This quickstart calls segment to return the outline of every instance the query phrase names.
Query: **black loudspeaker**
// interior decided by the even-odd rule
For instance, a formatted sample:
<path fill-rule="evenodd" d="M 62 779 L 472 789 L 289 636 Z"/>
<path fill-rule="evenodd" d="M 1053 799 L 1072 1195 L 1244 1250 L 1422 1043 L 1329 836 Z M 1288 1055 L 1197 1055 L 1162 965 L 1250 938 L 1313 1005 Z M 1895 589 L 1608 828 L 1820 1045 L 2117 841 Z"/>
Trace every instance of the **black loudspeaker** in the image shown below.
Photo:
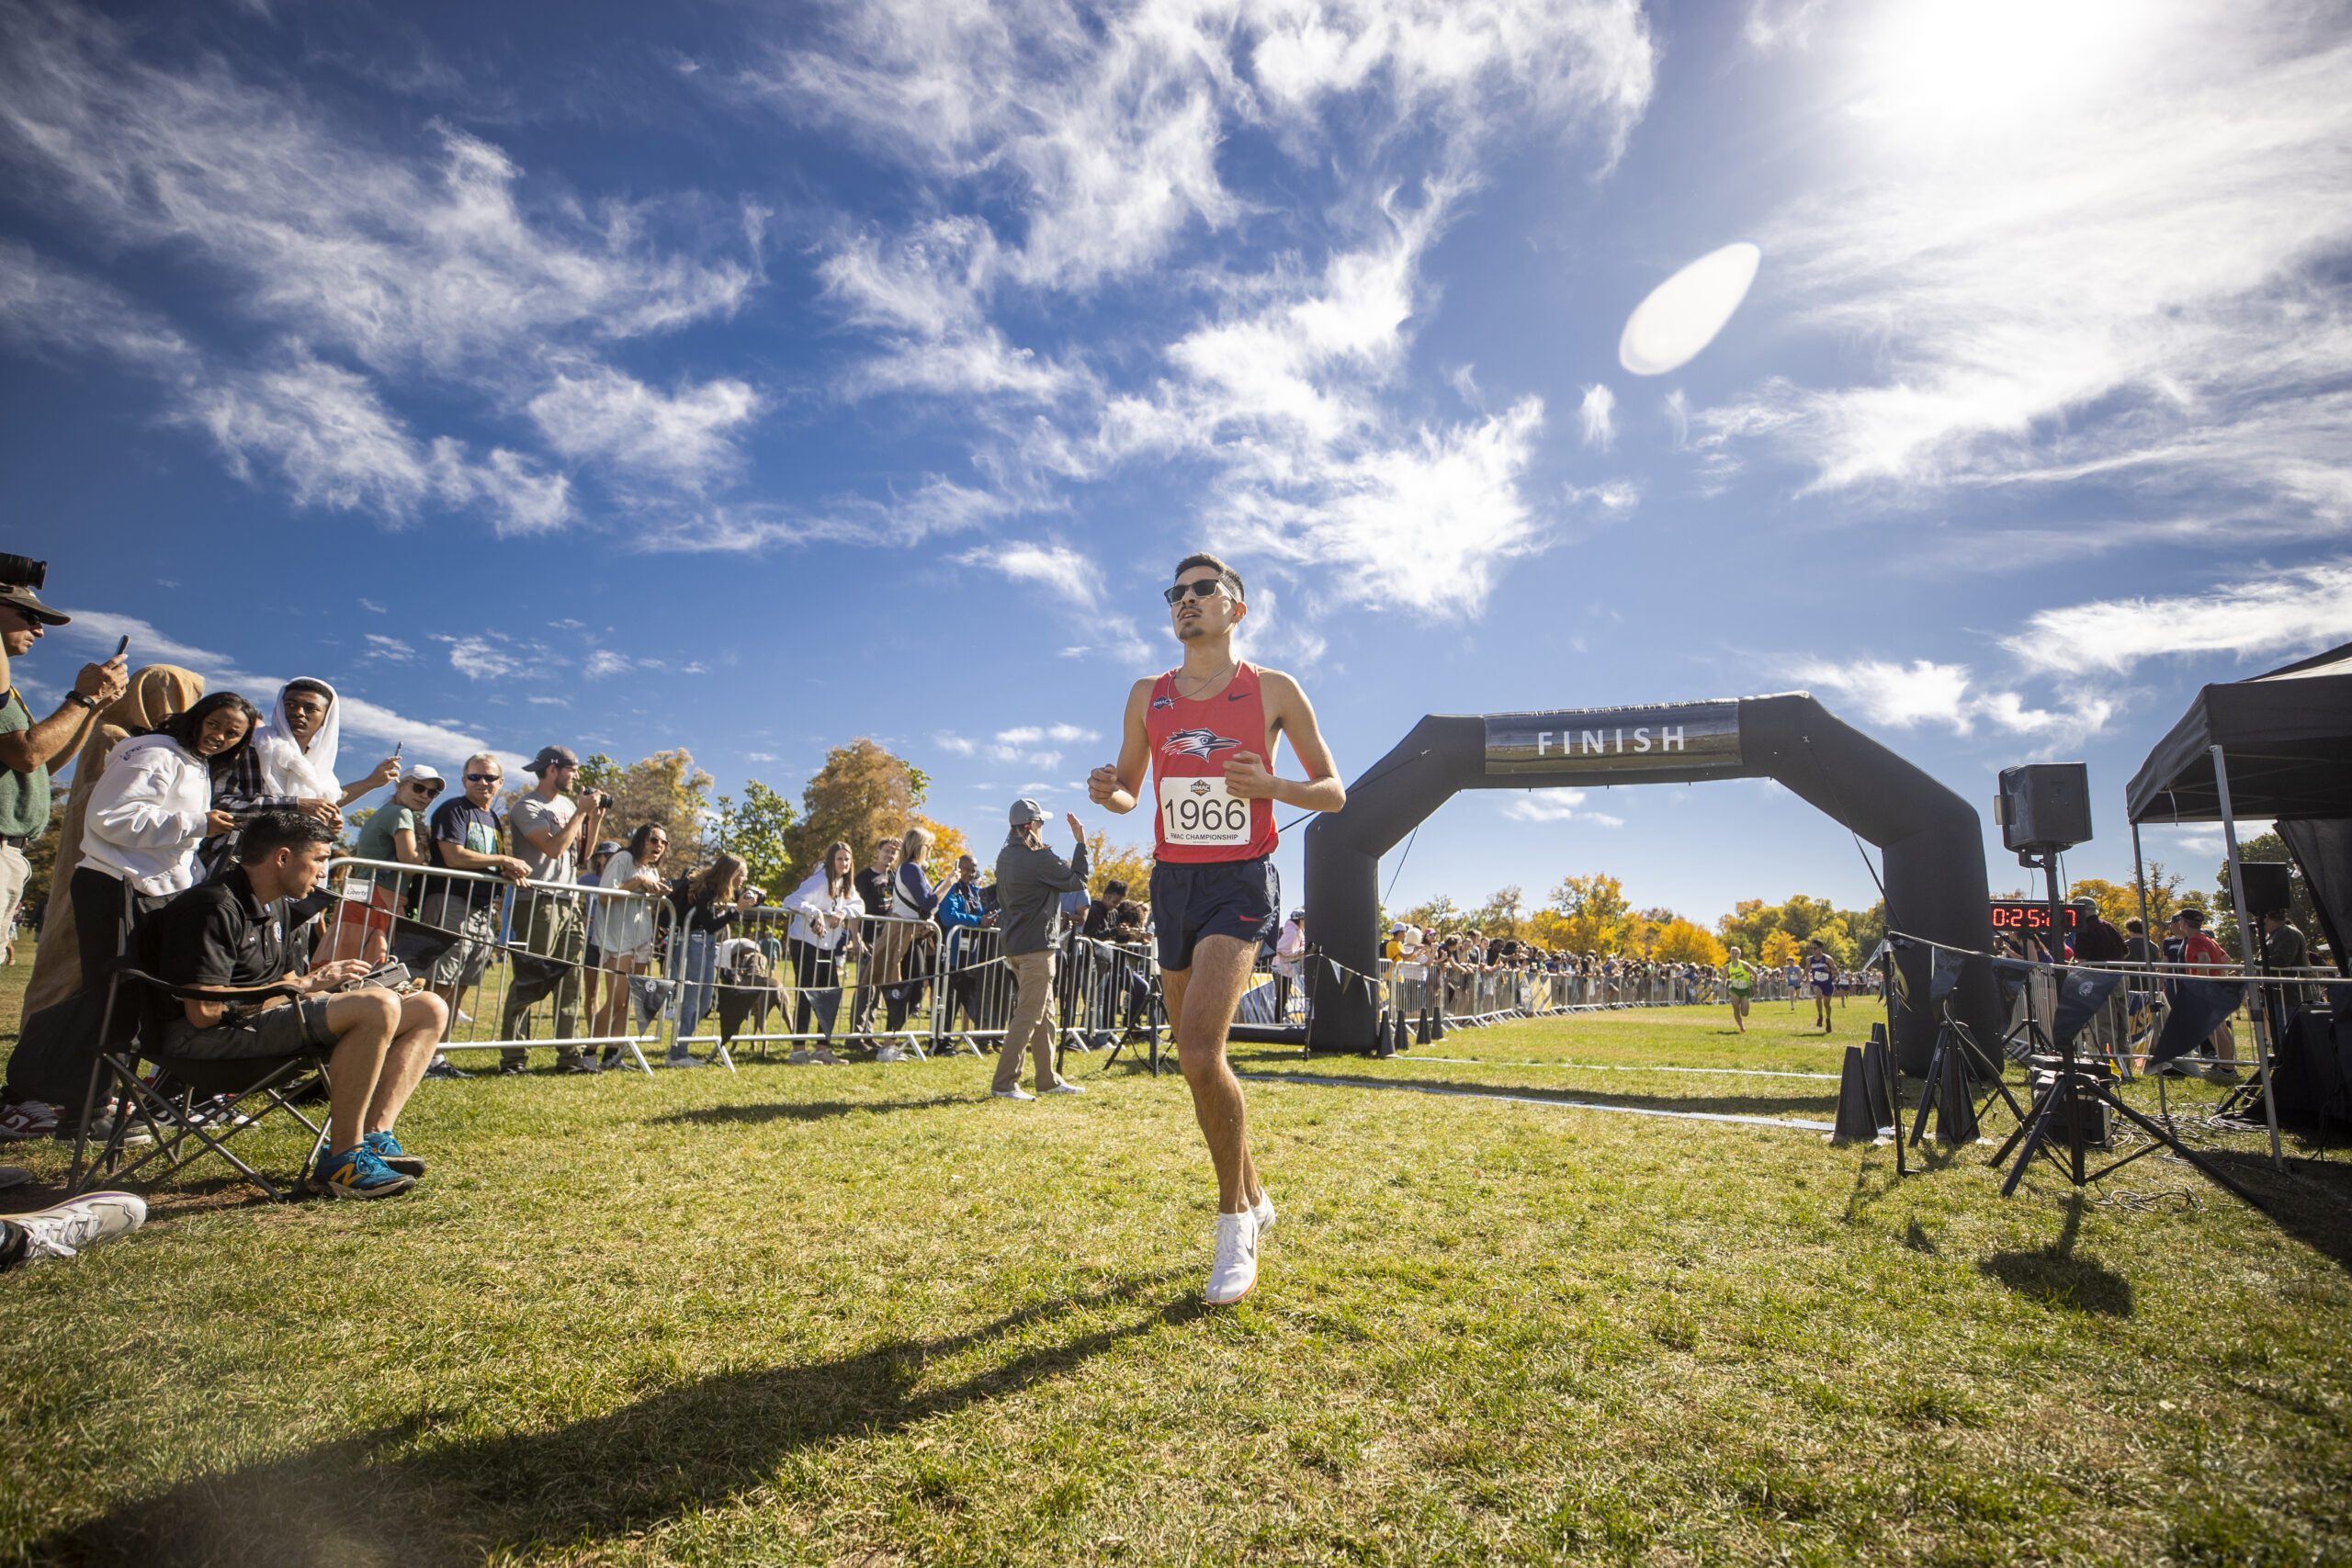
<path fill-rule="evenodd" d="M 2002 826 L 2005 846 L 2012 852 L 2047 847 L 2069 848 L 2090 840 L 2093 837 L 2086 764 L 2078 763 L 2045 763 L 2015 767 L 2000 772 L 1996 816 Z"/>
<path fill-rule="evenodd" d="M 2268 911 L 2283 911 L 2289 908 L 2291 901 L 2290 869 L 2289 863 L 2241 861 L 2239 869 L 2248 910 L 2256 919 Z"/>

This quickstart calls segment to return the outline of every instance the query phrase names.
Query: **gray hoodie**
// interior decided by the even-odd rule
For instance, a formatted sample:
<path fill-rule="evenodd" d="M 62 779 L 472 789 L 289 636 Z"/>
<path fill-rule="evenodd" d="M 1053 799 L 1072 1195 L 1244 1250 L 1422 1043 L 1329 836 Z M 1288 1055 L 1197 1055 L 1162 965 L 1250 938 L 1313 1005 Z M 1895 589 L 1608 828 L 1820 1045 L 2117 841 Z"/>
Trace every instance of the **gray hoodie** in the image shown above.
<path fill-rule="evenodd" d="M 1085 889 L 1089 865 L 1083 843 L 1077 844 L 1068 863 L 1046 847 L 1029 848 L 1016 829 L 1012 831 L 996 862 L 996 884 L 1001 901 L 999 925 L 1004 932 L 1003 948 L 1007 957 L 1045 951 L 1051 945 L 1050 925 L 1061 893 Z"/>

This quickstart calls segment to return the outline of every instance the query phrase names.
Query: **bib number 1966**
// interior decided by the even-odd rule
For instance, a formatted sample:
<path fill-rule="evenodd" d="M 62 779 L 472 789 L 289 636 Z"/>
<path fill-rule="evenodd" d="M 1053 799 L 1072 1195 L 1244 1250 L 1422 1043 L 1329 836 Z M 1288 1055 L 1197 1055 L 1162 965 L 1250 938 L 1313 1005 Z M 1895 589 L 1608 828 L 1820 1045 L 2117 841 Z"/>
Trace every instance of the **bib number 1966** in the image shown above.
<path fill-rule="evenodd" d="M 1166 778 L 1159 783 L 1160 822 L 1165 840 L 1170 845 L 1241 847 L 1250 842 L 1250 802 L 1232 795 L 1223 777 Z"/>

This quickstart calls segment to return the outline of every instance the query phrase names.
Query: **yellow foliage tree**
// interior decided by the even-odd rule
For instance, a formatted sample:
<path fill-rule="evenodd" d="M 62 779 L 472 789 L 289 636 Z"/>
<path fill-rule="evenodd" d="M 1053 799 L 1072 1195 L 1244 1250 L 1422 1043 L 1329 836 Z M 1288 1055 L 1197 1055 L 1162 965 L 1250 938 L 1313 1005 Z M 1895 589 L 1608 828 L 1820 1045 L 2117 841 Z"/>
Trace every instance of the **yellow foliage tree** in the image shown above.
<path fill-rule="evenodd" d="M 1796 961 L 1804 951 L 1801 944 L 1786 931 L 1774 930 L 1766 936 L 1757 954 L 1762 963 L 1771 967 L 1782 967 Z"/>
<path fill-rule="evenodd" d="M 1107 884 L 1114 879 L 1125 883 L 1128 889 L 1127 897 L 1140 902 L 1149 899 L 1149 882 L 1153 862 L 1148 849 L 1136 844 L 1111 844 L 1105 832 L 1099 829 L 1088 837 L 1089 892 L 1099 897 Z"/>
<path fill-rule="evenodd" d="M 1719 964 L 1727 956 L 1724 945 L 1713 934 L 1690 920 L 1678 917 L 1657 929 L 1652 953 L 1660 962 Z"/>
<path fill-rule="evenodd" d="M 1618 951 L 1624 944 L 1628 926 L 1634 917 L 1619 879 L 1603 873 L 1589 876 L 1569 876 L 1553 890 L 1551 909 L 1564 920 L 1566 940 L 1559 944 L 1566 950 L 1581 953 L 1601 953 Z"/>
<path fill-rule="evenodd" d="M 907 763 L 871 739 L 861 737 L 848 746 L 831 750 L 823 765 L 804 788 L 802 815 L 786 835 L 794 874 L 803 876 L 819 863 L 830 844 L 840 840 L 850 845 L 855 863 L 862 867 L 871 860 L 876 843 L 883 837 L 897 838 L 917 818 L 918 790 Z"/>

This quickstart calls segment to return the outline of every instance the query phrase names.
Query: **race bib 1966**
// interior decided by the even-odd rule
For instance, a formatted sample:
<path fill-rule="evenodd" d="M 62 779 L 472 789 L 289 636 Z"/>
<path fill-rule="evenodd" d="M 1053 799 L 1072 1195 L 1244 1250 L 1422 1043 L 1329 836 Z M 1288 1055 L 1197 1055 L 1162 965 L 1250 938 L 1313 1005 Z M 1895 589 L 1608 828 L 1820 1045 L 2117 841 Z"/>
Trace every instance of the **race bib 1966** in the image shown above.
<path fill-rule="evenodd" d="M 1159 818 L 1165 841 L 1171 845 L 1192 846 L 1242 847 L 1250 843 L 1250 802 L 1232 795 L 1223 776 L 1164 779 L 1159 781 Z"/>

